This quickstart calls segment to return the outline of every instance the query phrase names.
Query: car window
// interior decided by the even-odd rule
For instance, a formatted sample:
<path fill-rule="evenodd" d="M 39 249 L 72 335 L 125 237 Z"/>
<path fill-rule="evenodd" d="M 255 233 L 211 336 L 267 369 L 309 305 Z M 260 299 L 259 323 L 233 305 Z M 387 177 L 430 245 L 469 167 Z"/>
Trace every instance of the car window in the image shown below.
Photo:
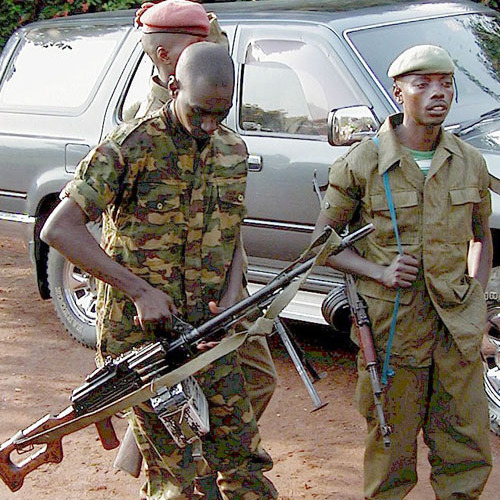
<path fill-rule="evenodd" d="M 352 82 L 347 82 L 331 54 L 327 54 L 322 48 L 311 43 L 295 40 L 253 40 L 247 47 L 243 72 L 239 126 L 242 131 L 256 131 L 260 133 L 304 135 L 327 139 L 327 113 L 333 108 L 360 102 L 354 92 Z"/>
<path fill-rule="evenodd" d="M 156 69 L 151 60 L 147 55 L 143 53 L 132 77 L 124 97 L 119 116 L 121 120 L 129 119 L 135 115 L 139 108 L 141 102 L 145 100 L 149 93 L 151 82 L 151 78 L 156 71 Z"/>
<path fill-rule="evenodd" d="M 500 17 L 480 14 L 468 14 L 373 27 L 350 32 L 346 35 L 362 59 L 385 89 L 388 96 L 392 95 L 392 80 L 387 77 L 387 70 L 392 60 L 400 53 L 411 46 L 418 44 L 436 44 L 446 49 L 454 60 L 456 68 L 455 75 L 457 94 L 457 101 L 452 107 L 446 121 L 447 124 L 457 124 L 474 118 L 500 106 Z M 386 44 L 384 40 L 391 40 L 391 44 Z"/>
<path fill-rule="evenodd" d="M 75 110 L 84 106 L 100 83 L 120 42 L 130 29 L 125 27 L 104 25 L 81 25 L 83 26 L 50 27 L 33 29 L 26 34 L 12 58 L 1 82 L 0 95 L 0 106 L 10 108 L 50 109 Z"/>

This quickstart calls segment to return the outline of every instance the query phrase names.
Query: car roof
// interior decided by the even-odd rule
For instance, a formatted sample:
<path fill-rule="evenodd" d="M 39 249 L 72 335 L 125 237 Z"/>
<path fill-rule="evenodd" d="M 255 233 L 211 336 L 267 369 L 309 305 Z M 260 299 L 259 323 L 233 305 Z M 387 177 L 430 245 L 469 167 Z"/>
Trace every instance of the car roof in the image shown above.
<path fill-rule="evenodd" d="M 256 20 L 273 18 L 288 22 L 310 22 L 329 25 L 336 33 L 341 33 L 346 29 L 352 29 L 407 20 L 474 12 L 495 12 L 481 4 L 470 1 L 423 0 L 418 2 L 412 1 L 390 0 L 338 0 L 334 2 L 330 0 L 258 0 L 260 1 L 203 2 L 207 11 L 215 11 L 220 18 L 227 20 Z M 31 23 L 31 27 L 37 26 L 87 22 L 101 22 L 115 24 L 132 25 L 135 9 L 75 15 Z"/>

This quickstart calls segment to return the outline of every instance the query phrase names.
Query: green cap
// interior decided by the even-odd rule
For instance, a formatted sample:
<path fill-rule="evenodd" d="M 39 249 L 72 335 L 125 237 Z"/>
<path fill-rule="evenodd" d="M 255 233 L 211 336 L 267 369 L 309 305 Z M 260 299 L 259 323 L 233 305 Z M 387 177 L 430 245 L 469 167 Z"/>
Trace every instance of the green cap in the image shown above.
<path fill-rule="evenodd" d="M 455 69 L 453 61 L 447 51 L 438 46 L 432 45 L 417 45 L 406 50 L 397 57 L 390 66 L 387 73 L 390 78 L 394 78 L 406 74 L 449 73 L 453 73 Z"/>

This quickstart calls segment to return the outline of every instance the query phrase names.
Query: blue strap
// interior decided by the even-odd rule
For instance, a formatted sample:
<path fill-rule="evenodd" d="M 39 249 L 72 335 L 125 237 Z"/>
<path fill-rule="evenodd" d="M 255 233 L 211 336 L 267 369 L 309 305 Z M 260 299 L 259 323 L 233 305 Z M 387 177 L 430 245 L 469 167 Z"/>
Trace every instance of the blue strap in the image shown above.
<path fill-rule="evenodd" d="M 402 255 L 403 253 L 397 222 L 395 209 L 392 196 L 388 174 L 387 170 L 383 175 L 383 180 L 390 213 L 394 231 L 399 254 Z"/>
<path fill-rule="evenodd" d="M 388 377 L 392 377 L 394 375 L 394 371 L 390 366 L 390 360 L 393 341 L 395 335 L 401 292 L 400 288 L 398 288 L 396 294 L 395 302 L 386 351 L 381 378 L 383 386 L 388 384 Z M 395 236 L 399 254 L 402 255 L 403 253 L 397 222 L 395 209 L 388 175 L 388 170 L 383 175 L 384 186 L 388 203 Z M 379 141 L 378 137 L 374 136 L 372 139 L 378 148 Z"/>
<path fill-rule="evenodd" d="M 400 302 L 401 289 L 397 288 L 393 313 L 387 345 L 385 358 L 381 378 L 383 386 L 388 384 L 388 377 L 392 377 L 394 375 L 394 371 L 390 366 L 390 361 L 392 346 L 396 330 L 397 318 Z M 398 229 L 396 215 L 387 170 L 383 175 L 383 179 L 391 217 L 399 254 L 402 255 L 403 252 Z"/>

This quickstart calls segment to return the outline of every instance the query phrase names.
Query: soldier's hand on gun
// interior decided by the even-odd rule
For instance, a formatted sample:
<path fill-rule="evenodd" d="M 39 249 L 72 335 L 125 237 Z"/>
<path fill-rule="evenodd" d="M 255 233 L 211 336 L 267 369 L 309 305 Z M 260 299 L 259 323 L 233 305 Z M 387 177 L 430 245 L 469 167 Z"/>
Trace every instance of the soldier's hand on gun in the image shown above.
<path fill-rule="evenodd" d="M 147 333 L 151 332 L 159 336 L 163 335 L 168 336 L 172 326 L 172 315 L 177 314 L 177 310 L 171 297 L 162 291 L 151 286 L 146 292 L 134 300 L 137 312 L 137 314 L 134 318 L 134 322 L 136 326 L 140 326 Z"/>
<path fill-rule="evenodd" d="M 214 301 L 209 301 L 208 305 L 209 309 L 212 314 L 216 315 L 225 310 L 225 308 L 223 307 L 218 306 L 216 302 Z M 213 341 L 210 341 L 206 342 L 201 342 L 197 344 L 197 348 L 200 350 L 207 350 L 214 347 L 219 343 L 214 341 Z"/>
<path fill-rule="evenodd" d="M 384 269 L 380 280 L 382 284 L 389 288 L 407 288 L 411 286 L 416 279 L 418 271 L 418 263 L 417 259 L 410 255 L 406 254 L 402 254 L 397 256 L 391 263 L 391 264 Z"/>

